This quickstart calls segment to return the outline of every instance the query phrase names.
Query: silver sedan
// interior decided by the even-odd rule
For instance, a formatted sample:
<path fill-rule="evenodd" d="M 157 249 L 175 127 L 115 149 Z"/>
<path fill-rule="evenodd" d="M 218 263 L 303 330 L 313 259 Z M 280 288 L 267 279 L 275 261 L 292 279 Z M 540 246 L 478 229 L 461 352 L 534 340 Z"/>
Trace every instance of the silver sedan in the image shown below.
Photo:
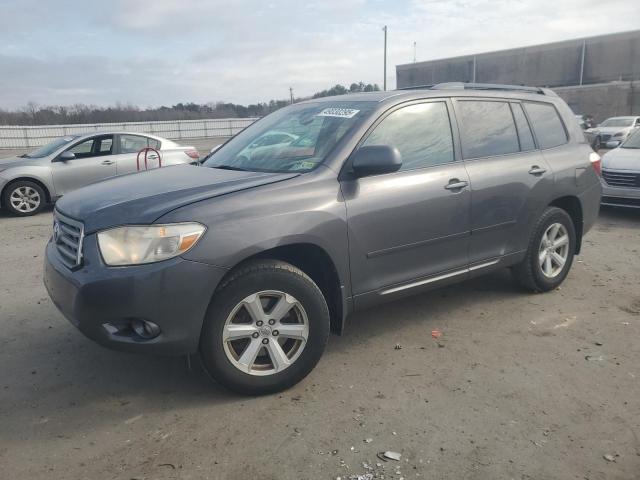
<path fill-rule="evenodd" d="M 44 146 L 22 156 L 0 159 L 0 206 L 18 216 L 34 215 L 47 203 L 54 202 L 66 193 L 83 186 L 116 176 L 162 166 L 193 163 L 198 161 L 199 155 L 194 147 L 179 145 L 172 141 L 152 135 L 126 132 L 103 132 L 84 135 L 72 135 L 59 138 Z M 145 148 L 149 150 L 139 155 Z"/>
<path fill-rule="evenodd" d="M 606 153 L 602 159 L 602 179 L 603 189 L 602 204 L 607 205 L 640 208 L 640 131 L 636 131 L 619 147 Z"/>

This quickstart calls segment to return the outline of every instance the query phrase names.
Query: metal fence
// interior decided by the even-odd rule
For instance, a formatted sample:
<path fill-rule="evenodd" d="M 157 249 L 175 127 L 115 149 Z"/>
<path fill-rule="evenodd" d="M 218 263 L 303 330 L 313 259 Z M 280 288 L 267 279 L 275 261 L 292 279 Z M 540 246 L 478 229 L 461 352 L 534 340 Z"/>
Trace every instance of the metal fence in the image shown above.
<path fill-rule="evenodd" d="M 258 118 L 228 118 L 226 119 L 215 119 L 168 121 L 88 124 L 29 126 L 0 126 L 0 149 L 15 149 L 35 147 L 49 143 L 53 139 L 67 135 L 82 134 L 104 131 L 122 131 L 153 134 L 162 137 L 175 140 L 217 137 L 231 137 L 254 122 Z"/>

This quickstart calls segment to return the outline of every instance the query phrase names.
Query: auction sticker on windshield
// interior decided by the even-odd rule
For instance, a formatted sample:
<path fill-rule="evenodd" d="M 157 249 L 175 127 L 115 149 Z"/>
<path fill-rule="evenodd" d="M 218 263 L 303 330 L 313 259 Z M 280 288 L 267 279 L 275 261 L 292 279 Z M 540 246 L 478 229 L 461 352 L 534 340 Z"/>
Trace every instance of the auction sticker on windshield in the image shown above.
<path fill-rule="evenodd" d="M 355 116 L 360 110 L 355 109 L 339 108 L 326 108 L 317 114 L 317 116 L 333 117 L 346 118 L 351 118 Z"/>

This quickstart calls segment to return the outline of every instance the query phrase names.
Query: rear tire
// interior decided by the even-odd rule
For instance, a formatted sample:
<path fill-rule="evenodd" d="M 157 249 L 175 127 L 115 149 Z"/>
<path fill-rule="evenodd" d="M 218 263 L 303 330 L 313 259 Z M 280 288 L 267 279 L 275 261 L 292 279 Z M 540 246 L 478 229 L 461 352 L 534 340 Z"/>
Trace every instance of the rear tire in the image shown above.
<path fill-rule="evenodd" d="M 36 183 L 31 181 L 21 180 L 9 184 L 5 189 L 2 196 L 2 205 L 7 211 L 16 216 L 29 216 L 34 215 L 41 211 L 46 202 L 46 196 L 42 187 Z"/>
<path fill-rule="evenodd" d="M 576 241 L 575 227 L 571 218 L 566 211 L 556 207 L 549 207 L 543 213 L 533 230 L 524 260 L 512 268 L 512 272 L 515 279 L 524 288 L 537 292 L 546 292 L 557 288 L 565 279 L 571 267 L 575 251 Z"/>
<path fill-rule="evenodd" d="M 256 395 L 272 393 L 286 389 L 302 380 L 317 364 L 327 343 L 330 327 L 329 312 L 325 299 L 317 285 L 301 270 L 290 264 L 275 260 L 260 260 L 248 263 L 233 273 L 216 291 L 206 316 L 200 342 L 200 354 L 206 369 L 212 377 L 227 388 L 243 394 Z"/>

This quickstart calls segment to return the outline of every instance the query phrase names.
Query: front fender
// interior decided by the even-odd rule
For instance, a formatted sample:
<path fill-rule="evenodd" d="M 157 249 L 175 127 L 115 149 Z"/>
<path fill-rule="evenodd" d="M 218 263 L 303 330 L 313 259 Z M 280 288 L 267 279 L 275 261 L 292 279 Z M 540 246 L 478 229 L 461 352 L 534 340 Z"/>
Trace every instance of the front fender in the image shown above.
<path fill-rule="evenodd" d="M 54 201 L 57 197 L 50 167 L 45 166 L 31 165 L 10 167 L 0 173 L 0 188 L 3 191 L 6 185 L 16 180 L 34 180 L 44 186 L 51 201 Z"/>

